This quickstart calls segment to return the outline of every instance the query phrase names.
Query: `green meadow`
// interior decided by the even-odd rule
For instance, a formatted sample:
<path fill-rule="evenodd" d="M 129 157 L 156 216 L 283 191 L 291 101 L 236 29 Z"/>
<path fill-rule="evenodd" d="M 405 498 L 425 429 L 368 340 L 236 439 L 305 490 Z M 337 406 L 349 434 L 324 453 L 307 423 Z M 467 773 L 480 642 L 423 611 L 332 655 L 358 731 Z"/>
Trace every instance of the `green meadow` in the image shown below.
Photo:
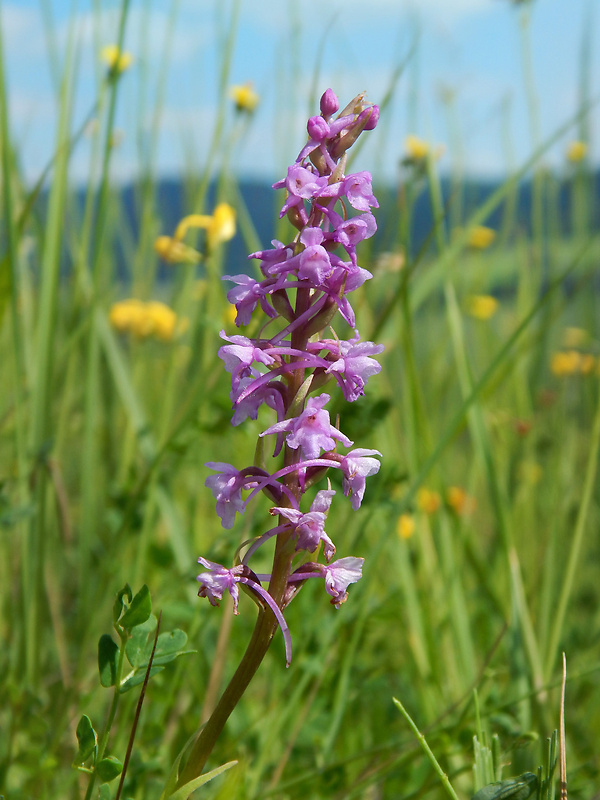
<path fill-rule="evenodd" d="M 447 176 L 453 153 L 440 157 L 436 143 L 408 140 L 405 160 L 383 186 L 385 224 L 359 251 L 359 261 L 374 277 L 352 296 L 361 338 L 386 345 L 364 398 L 350 406 L 335 385 L 328 388 L 346 434 L 361 446 L 384 454 L 357 513 L 346 503 L 332 506 L 327 525 L 341 552 L 366 558 L 362 576 L 339 611 L 309 582 L 285 612 L 295 650 L 288 670 L 280 632 L 230 719 L 206 767 L 212 779 L 196 790 L 171 795 L 168 781 L 179 756 L 208 716 L 242 657 L 256 621 L 256 605 L 242 593 L 238 617 L 229 598 L 216 609 L 197 596 L 198 556 L 230 565 L 240 544 L 264 533 L 270 502 L 261 495 L 229 531 L 222 528 L 206 481 L 208 460 L 251 465 L 265 418 L 231 427 L 230 378 L 218 357 L 219 331 L 258 335 L 259 323 L 237 330 L 221 276 L 253 268 L 230 262 L 231 235 L 250 253 L 269 245 L 256 232 L 256 210 L 243 201 L 233 151 L 254 121 L 247 95 L 231 99 L 234 33 L 224 36 L 220 103 L 209 152 L 182 179 L 188 222 L 169 230 L 159 215 L 153 146 L 144 147 L 134 193 L 135 225 L 111 170 L 118 98 L 135 65 L 120 60 L 129 4 L 124 0 L 113 54 L 105 52 L 88 120 L 74 119 L 72 101 L 77 69 L 76 30 L 60 57 L 54 156 L 37 182 L 26 180 L 8 109 L 6 65 L 0 66 L 0 373 L 0 795 L 8 800 L 198 798 L 350 799 L 559 800 L 560 756 L 564 754 L 571 800 L 600 798 L 600 481 L 600 245 L 597 180 L 587 156 L 590 59 L 582 59 L 581 108 L 560 127 L 531 142 L 530 158 L 475 204 L 459 171 Z M 407 135 L 384 127 L 408 71 L 392 64 L 388 93 L 378 101 L 385 138 Z M 71 154 L 85 136 L 90 143 L 89 180 L 81 191 L 71 176 Z M 414 238 L 415 214 L 425 201 L 431 223 L 425 237 Z M 560 171 L 547 169 L 543 157 L 558 142 L 566 154 Z M 318 88 L 299 118 L 319 113 L 318 65 L 309 65 Z M 277 238 L 288 242 L 295 232 L 286 219 L 277 223 Z M 284 196 L 273 191 L 273 224 Z M 351 169 L 365 169 L 357 146 Z M 524 184 L 530 201 L 518 202 Z"/>

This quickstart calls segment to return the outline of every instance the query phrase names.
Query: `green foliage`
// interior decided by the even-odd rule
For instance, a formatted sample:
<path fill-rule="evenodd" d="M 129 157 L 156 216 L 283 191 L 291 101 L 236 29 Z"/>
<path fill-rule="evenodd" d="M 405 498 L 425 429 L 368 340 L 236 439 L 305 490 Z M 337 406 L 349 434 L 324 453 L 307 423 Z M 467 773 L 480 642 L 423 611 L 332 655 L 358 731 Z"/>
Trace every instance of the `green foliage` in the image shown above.
<path fill-rule="evenodd" d="M 113 780 L 120 774 L 123 768 L 123 764 L 118 759 L 113 756 L 109 756 L 102 759 L 96 763 L 95 768 L 97 774 L 100 780 L 107 783 Z"/>
<path fill-rule="evenodd" d="M 133 598 L 129 607 L 121 617 L 117 621 L 118 626 L 129 632 L 135 627 L 143 624 L 149 617 L 151 613 L 151 604 L 150 593 L 148 588 L 145 584 Z"/>
<path fill-rule="evenodd" d="M 98 662 L 101 685 L 106 688 L 114 687 L 112 700 L 105 725 L 100 740 L 87 714 L 82 716 L 77 727 L 76 734 L 79 747 L 73 763 L 76 768 L 90 774 L 86 798 L 90 798 L 96 778 L 102 781 L 101 796 L 107 792 L 104 786 L 121 774 L 124 769 L 124 763 L 113 755 L 106 755 L 106 749 L 121 695 L 142 684 L 145 690 L 148 680 L 161 671 L 170 663 L 180 656 L 194 651 L 184 650 L 188 637 L 180 628 L 158 634 L 157 619 L 152 613 L 151 597 L 146 585 L 134 596 L 128 583 L 117 593 L 113 608 L 113 625 L 120 638 L 120 645 L 116 644 L 110 635 L 104 634 L 100 637 L 98 648 Z M 131 734 L 132 743 L 142 700 L 141 696 Z M 125 657 L 133 669 L 124 677 L 123 671 Z"/>
<path fill-rule="evenodd" d="M 538 777 L 532 773 L 527 772 L 514 779 L 509 779 L 491 784 L 481 789 L 473 796 L 472 800 L 527 800 L 537 794 L 538 788 Z"/>
<path fill-rule="evenodd" d="M 154 633 L 157 623 L 156 617 L 150 616 L 147 620 L 134 628 L 125 646 L 125 653 L 133 671 L 121 682 L 120 691 L 124 693 L 144 682 L 146 672 L 154 646 Z M 152 677 L 163 670 L 165 665 L 182 655 L 194 653 L 194 650 L 184 650 L 187 643 L 187 634 L 179 629 L 158 634 L 149 676 Z"/>
<path fill-rule="evenodd" d="M 86 761 L 93 755 L 95 756 L 97 745 L 97 734 L 93 727 L 90 719 L 87 715 L 83 715 L 80 720 L 77 726 L 76 733 L 79 748 L 73 762 L 75 765 L 82 764 Z"/>
<path fill-rule="evenodd" d="M 107 634 L 103 634 L 100 638 L 98 645 L 98 665 L 101 685 L 108 688 L 115 685 L 117 677 L 117 667 L 118 663 L 119 647 L 114 641 L 111 636 Z"/>
<path fill-rule="evenodd" d="M 116 625 L 119 619 L 126 609 L 127 605 L 132 603 L 133 596 L 131 588 L 127 582 L 123 588 L 118 591 L 113 607 L 113 624 Z"/>
<path fill-rule="evenodd" d="M 199 788 L 228 770 L 237 765 L 238 761 L 233 761 L 222 765 L 205 774 L 202 775 L 186 784 L 168 796 L 168 800 L 186 800 Z"/>

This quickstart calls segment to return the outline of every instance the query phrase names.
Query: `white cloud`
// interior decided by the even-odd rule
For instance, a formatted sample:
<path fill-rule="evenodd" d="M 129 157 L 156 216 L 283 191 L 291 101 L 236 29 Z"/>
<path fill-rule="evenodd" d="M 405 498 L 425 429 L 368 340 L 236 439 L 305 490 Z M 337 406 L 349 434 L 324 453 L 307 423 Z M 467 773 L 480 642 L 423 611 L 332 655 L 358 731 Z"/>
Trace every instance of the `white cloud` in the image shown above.
<path fill-rule="evenodd" d="M 4 2 L 1 8 L 0 19 L 2 23 L 3 37 L 5 45 L 10 42 L 30 32 L 31 28 L 35 26 L 36 22 L 39 18 L 39 14 L 32 9 L 23 7 L 9 2 Z"/>
<path fill-rule="evenodd" d="M 414 12 L 436 19 L 442 18 L 446 21 L 455 21 L 461 18 L 482 12 L 493 8 L 492 0 L 406 0 L 406 5 Z M 372 0 L 373 3 L 382 2 L 382 0 Z"/>
<path fill-rule="evenodd" d="M 493 0 L 368 0 L 368 4 L 363 0 L 303 0 L 301 13 L 295 9 L 291 2 L 282 0 L 262 0 L 261 4 L 253 0 L 247 0 L 243 7 L 242 14 L 250 15 L 273 30 L 289 30 L 294 20 L 303 21 L 308 27 L 312 19 L 320 19 L 324 27 L 331 23 L 332 31 L 349 26 L 362 20 L 372 23 L 396 24 L 402 17 L 420 18 L 429 23 L 453 24 L 470 16 L 494 9 L 499 5 Z"/>
<path fill-rule="evenodd" d="M 8 65 L 14 63 L 20 65 L 25 64 L 42 56 L 45 52 L 44 32 L 40 13 L 32 8 L 23 7 L 9 2 L 1 5 L 0 21 L 2 26 L 2 35 L 6 61 Z"/>

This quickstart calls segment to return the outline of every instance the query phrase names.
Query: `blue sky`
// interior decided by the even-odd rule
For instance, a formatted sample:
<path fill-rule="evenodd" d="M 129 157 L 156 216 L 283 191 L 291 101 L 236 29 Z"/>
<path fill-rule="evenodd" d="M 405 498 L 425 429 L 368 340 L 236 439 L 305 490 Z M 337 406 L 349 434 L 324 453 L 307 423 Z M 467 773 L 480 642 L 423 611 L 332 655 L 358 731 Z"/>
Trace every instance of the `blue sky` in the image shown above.
<path fill-rule="evenodd" d="M 445 147 L 441 168 L 459 165 L 468 173 L 495 177 L 528 158 L 535 137 L 545 139 L 577 112 L 580 100 L 581 47 L 584 30 L 590 34 L 592 58 L 589 67 L 590 95 L 600 97 L 600 73 L 597 55 L 600 14 L 597 0 L 533 0 L 530 7 L 531 69 L 539 121 L 537 133 L 532 132 L 525 88 L 521 40 L 523 12 L 505 0 L 240 0 L 229 83 L 252 81 L 262 100 L 251 124 L 237 141 L 231 160 L 240 173 L 279 177 L 304 143 L 306 117 L 317 110 L 309 104 L 315 82 L 319 92 L 331 85 L 344 103 L 363 89 L 373 103 L 383 99 L 395 68 L 414 52 L 398 83 L 389 109 L 360 156 L 361 166 L 394 181 L 408 132 Z M 147 147 L 157 129 L 155 164 L 160 175 L 180 176 L 185 170 L 206 165 L 218 106 L 218 78 L 223 62 L 223 37 L 231 28 L 235 0 L 131 0 L 125 47 L 135 55 L 134 66 L 123 75 L 117 121 L 120 143 L 114 154 L 114 177 L 126 180 L 140 168 L 140 141 Z M 1 0 L 2 28 L 9 88 L 11 129 L 27 176 L 33 180 L 51 156 L 55 140 L 56 92 L 52 63 L 60 69 L 71 31 L 77 44 L 77 78 L 73 127 L 83 121 L 97 93 L 99 47 L 116 41 L 120 3 L 107 0 L 79 3 L 63 0 Z M 80 181 L 88 177 L 91 137 L 86 137 L 73 156 L 72 175 Z M 576 126 L 544 158 L 549 165 L 563 169 L 566 142 L 579 137 Z M 597 106 L 591 114 L 592 160 L 600 161 L 597 133 L 600 117 Z M 234 122 L 230 109 L 224 137 Z"/>

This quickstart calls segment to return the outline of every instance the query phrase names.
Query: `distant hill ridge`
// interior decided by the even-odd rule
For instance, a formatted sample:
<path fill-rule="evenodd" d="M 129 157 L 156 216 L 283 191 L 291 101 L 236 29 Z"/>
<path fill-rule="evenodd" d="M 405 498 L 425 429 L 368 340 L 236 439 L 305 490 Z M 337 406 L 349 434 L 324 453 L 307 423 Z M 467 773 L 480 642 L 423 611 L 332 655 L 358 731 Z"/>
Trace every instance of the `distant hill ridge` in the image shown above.
<path fill-rule="evenodd" d="M 245 179 L 239 182 L 238 186 L 263 247 L 268 247 L 275 234 L 277 218 L 284 196 L 282 191 L 275 192 L 267 181 Z M 183 180 L 161 179 L 156 182 L 155 191 L 157 212 L 161 220 L 161 234 L 172 234 L 181 218 L 190 213 L 209 213 L 215 203 L 215 185 L 209 188 L 205 210 L 189 207 L 189 193 Z M 390 186 L 374 186 L 381 207 L 375 211 L 380 234 L 372 240 L 377 251 L 391 250 L 397 245 L 397 223 L 395 219 L 399 213 L 398 190 Z M 441 180 L 444 202 L 461 203 L 463 220 L 479 207 L 501 184 L 488 180 L 468 180 L 457 186 L 448 177 Z M 519 185 L 511 210 L 508 204 L 502 204 L 484 224 L 499 230 L 502 226 L 505 213 L 511 215 L 511 227 L 514 232 L 530 232 L 532 189 L 531 180 Z M 570 233 L 570 202 L 571 184 L 568 178 L 560 179 L 552 175 L 547 175 L 546 210 L 552 217 L 554 228 L 558 224 L 561 233 Z M 411 225 L 411 236 L 414 249 L 419 248 L 430 233 L 433 223 L 428 191 L 423 187 L 414 204 Z M 228 244 L 227 271 L 242 272 L 251 270 L 243 237 L 238 235 Z M 131 184 L 121 188 L 121 198 L 135 238 L 139 229 L 138 210 L 139 185 Z M 596 206 L 600 195 L 600 170 L 587 176 L 589 196 L 596 199 Z M 591 208 L 589 217 L 597 225 L 597 209 Z M 119 273 L 123 274 L 121 263 Z"/>

